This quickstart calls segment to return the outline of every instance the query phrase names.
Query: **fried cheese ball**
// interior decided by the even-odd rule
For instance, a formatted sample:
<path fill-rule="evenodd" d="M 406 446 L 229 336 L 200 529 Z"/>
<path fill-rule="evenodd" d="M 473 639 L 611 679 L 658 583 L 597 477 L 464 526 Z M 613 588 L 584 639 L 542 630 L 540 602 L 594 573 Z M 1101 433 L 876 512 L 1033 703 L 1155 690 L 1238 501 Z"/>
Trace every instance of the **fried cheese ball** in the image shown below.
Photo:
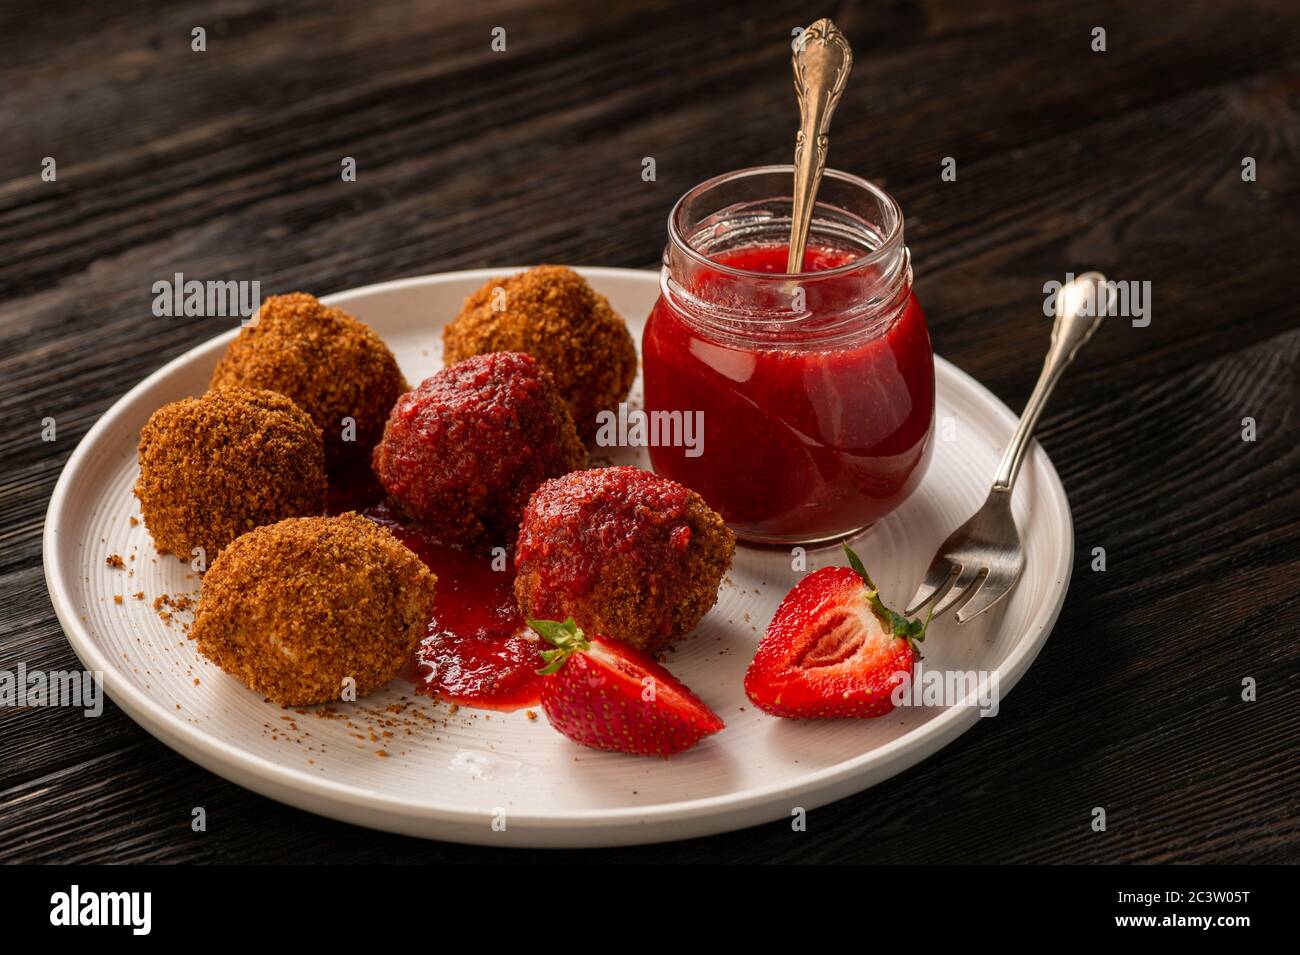
<path fill-rule="evenodd" d="M 268 391 L 233 388 L 212 390 L 200 397 L 172 402 L 155 411 L 142 430 L 138 446 L 140 474 L 133 491 L 139 500 L 144 522 L 159 551 L 189 560 L 195 547 L 203 548 L 207 561 L 213 560 L 231 541 L 253 528 L 291 517 L 319 514 L 323 508 L 326 483 L 322 434 L 306 413 L 283 395 Z"/>
<path fill-rule="evenodd" d="M 383 686 L 396 676 L 424 634 L 433 611 L 436 576 L 387 530 L 351 511 L 340 516 L 290 519 L 246 533 L 226 548 L 205 575 L 192 632 L 200 653 L 253 690 L 284 706 L 310 705 L 349 698 L 347 687 L 359 698 Z"/>
<path fill-rule="evenodd" d="M 638 355 L 625 323 L 605 297 L 595 292 L 581 275 L 566 267 L 544 264 L 507 279 L 493 279 L 468 298 L 458 316 L 443 329 L 444 358 L 450 364 L 474 355 L 497 351 L 520 351 L 534 356 L 554 377 L 571 413 L 580 436 L 590 441 L 597 430 L 597 414 L 603 410 L 615 410 L 627 398 L 636 373 Z"/>
<path fill-rule="evenodd" d="M 718 588 L 734 554 L 734 535 L 697 494 L 674 482 L 636 467 L 609 467 L 575 472 L 542 484 L 531 498 L 525 512 L 515 553 L 517 598 L 524 618 L 562 620 L 571 615 L 583 630 L 617 638 L 651 653 L 687 636 L 716 602 Z"/>
<path fill-rule="evenodd" d="M 372 329 L 340 309 L 322 305 L 314 296 L 302 292 L 266 298 L 254 322 L 244 327 L 230 345 L 214 371 L 211 387 L 238 386 L 265 389 L 284 394 L 306 411 L 324 435 L 327 472 L 334 476 L 354 466 L 364 467 L 382 432 L 390 408 L 408 387 L 390 350 Z M 353 435 L 345 419 L 355 422 Z"/>

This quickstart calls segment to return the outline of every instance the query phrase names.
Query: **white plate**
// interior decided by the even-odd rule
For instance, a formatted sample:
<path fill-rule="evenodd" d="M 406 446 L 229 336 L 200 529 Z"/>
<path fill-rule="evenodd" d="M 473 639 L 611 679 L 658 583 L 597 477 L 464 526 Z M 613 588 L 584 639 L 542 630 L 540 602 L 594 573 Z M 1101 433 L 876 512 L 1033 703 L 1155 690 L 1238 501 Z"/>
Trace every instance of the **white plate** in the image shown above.
<path fill-rule="evenodd" d="M 155 408 L 202 391 L 233 330 L 189 351 L 138 384 L 97 422 L 68 461 L 51 499 L 44 534 L 45 573 L 55 611 L 86 669 L 102 672 L 108 695 L 142 727 L 187 758 L 253 791 L 316 813 L 382 830 L 483 845 L 579 847 L 665 841 L 737 829 L 806 811 L 864 789 L 924 759 L 971 727 L 980 716 L 972 706 L 901 708 L 877 720 L 800 722 L 770 718 L 747 703 L 741 677 L 778 602 L 799 577 L 788 554 L 740 548 L 715 609 L 668 661 L 670 668 L 725 719 L 727 728 L 688 753 L 664 762 L 580 748 L 522 711 L 508 714 L 450 708 L 416 696 L 402 679 L 368 699 L 335 707 L 335 717 L 280 710 L 200 658 L 177 622 L 165 625 L 150 606 L 158 594 L 197 593 L 198 582 L 177 559 L 156 557 L 133 496 L 138 432 Z M 934 549 L 981 502 L 1015 422 L 1010 411 L 978 383 L 942 359 L 937 360 L 939 438 L 930 471 L 916 495 L 855 544 L 887 599 L 897 607 L 912 594 Z M 1015 511 L 1025 536 L 1028 568 L 1004 608 L 959 629 L 948 617 L 934 623 L 924 646 L 926 668 L 998 672 L 1003 696 L 1025 672 L 1045 641 L 1062 605 L 1072 567 L 1073 531 L 1066 496 L 1047 455 L 1035 444 L 1016 488 Z M 456 313 L 466 295 L 506 268 L 414 278 L 348 291 L 328 298 L 376 328 L 394 351 L 408 379 L 415 383 L 440 368 L 440 327 Z M 655 272 L 590 267 L 582 271 L 628 320 L 636 338 L 659 289 Z M 807 569 L 842 561 L 837 549 L 810 552 Z M 624 452 L 617 462 L 647 464 L 641 452 Z M 128 559 L 125 571 L 106 566 L 110 553 Z"/>

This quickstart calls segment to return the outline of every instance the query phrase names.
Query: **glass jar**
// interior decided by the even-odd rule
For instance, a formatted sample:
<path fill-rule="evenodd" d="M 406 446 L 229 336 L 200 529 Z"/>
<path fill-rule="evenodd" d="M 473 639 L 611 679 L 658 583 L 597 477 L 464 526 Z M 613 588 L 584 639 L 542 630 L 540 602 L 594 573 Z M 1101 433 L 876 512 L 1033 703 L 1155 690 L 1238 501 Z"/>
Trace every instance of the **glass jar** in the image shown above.
<path fill-rule="evenodd" d="M 928 330 L 915 296 L 900 207 L 888 194 L 858 177 L 827 169 L 819 191 L 801 273 L 786 273 L 791 211 L 792 166 L 771 166 L 740 170 L 703 182 L 681 198 L 672 211 L 661 276 L 661 295 L 646 323 L 642 348 L 645 405 L 651 421 L 657 413 L 689 415 L 702 426 L 702 440 L 650 447 L 654 470 L 699 492 L 744 542 L 781 545 L 826 543 L 858 533 L 898 507 L 918 485 L 928 464 L 934 416 L 934 365 Z"/>

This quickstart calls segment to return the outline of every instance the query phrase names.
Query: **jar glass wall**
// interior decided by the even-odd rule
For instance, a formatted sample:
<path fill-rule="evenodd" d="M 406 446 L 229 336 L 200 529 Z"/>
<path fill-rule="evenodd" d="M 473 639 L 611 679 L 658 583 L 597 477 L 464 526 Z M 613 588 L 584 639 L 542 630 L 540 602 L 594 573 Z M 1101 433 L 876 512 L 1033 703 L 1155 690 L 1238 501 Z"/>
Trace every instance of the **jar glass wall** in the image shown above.
<path fill-rule="evenodd" d="M 736 171 L 703 183 L 682 197 L 671 214 L 659 296 L 642 337 L 646 412 L 695 415 L 704 432 L 697 447 L 658 446 L 650 449 L 654 470 L 699 492 L 743 541 L 784 545 L 828 542 L 853 534 L 894 510 L 917 486 L 928 462 L 934 414 L 934 369 L 928 330 L 914 294 L 900 208 L 885 192 L 854 176 L 828 169 L 820 189 L 801 273 L 785 273 L 790 224 L 792 168 L 777 166 Z"/>

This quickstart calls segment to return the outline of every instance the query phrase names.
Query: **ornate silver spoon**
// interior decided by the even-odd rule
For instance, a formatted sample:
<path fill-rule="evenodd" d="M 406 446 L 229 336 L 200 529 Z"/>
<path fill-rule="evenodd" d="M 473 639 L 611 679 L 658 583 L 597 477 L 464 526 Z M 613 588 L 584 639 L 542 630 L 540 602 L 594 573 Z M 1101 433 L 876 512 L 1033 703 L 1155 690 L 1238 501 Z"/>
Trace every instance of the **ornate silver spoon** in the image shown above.
<path fill-rule="evenodd" d="M 829 19 L 823 18 L 815 22 L 800 35 L 795 44 L 792 60 L 795 88 L 801 115 L 801 126 L 797 134 L 794 161 L 794 182 L 792 220 L 787 273 L 800 272 L 817 193 L 826 164 L 829 140 L 828 132 L 833 113 L 845 89 L 852 66 L 852 53 L 846 37 Z"/>

